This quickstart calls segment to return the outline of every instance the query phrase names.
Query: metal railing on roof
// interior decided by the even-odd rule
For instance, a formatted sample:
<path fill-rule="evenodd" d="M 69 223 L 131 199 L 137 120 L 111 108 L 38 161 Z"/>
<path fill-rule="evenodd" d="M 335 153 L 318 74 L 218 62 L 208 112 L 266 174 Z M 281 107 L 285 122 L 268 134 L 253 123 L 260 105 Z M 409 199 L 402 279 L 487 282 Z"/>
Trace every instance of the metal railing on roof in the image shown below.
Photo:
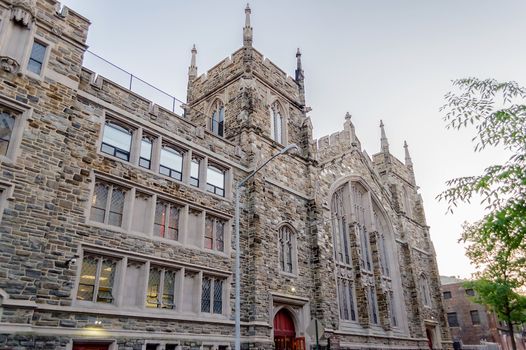
<path fill-rule="evenodd" d="M 83 66 L 89 69 L 111 81 L 151 101 L 156 104 L 177 114 L 183 117 L 184 111 L 182 107 L 185 102 L 166 92 L 160 89 L 100 56 L 89 50 L 87 50 L 84 57 Z"/>

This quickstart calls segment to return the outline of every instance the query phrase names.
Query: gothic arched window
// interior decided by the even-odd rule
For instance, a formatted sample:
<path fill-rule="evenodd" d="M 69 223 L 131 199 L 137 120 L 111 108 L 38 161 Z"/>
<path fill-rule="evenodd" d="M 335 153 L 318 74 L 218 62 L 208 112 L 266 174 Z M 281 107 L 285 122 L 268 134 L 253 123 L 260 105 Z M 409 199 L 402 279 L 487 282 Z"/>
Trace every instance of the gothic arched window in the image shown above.
<path fill-rule="evenodd" d="M 225 109 L 223 103 L 217 98 L 212 105 L 210 127 L 210 131 L 219 136 L 224 136 L 224 125 Z"/>
<path fill-rule="evenodd" d="M 283 112 L 280 104 L 276 101 L 271 105 L 270 110 L 270 115 L 271 129 L 270 131 L 272 139 L 277 142 L 283 144 L 285 143 L 284 136 L 284 121 Z"/>
<path fill-rule="evenodd" d="M 280 270 L 287 273 L 294 273 L 294 256 L 295 236 L 293 230 L 289 227 L 287 225 L 283 225 L 278 231 L 279 239 L 279 258 Z"/>
<path fill-rule="evenodd" d="M 419 278 L 419 286 L 422 299 L 424 306 L 432 307 L 431 306 L 431 297 L 430 293 L 428 280 L 426 276 L 422 273 Z"/>
<path fill-rule="evenodd" d="M 389 320 L 391 329 L 403 327 L 405 321 L 401 322 L 404 318 L 399 305 L 403 305 L 400 292 L 401 282 L 396 263 L 390 252 L 395 248 L 395 242 L 386 212 L 367 185 L 360 181 L 348 181 L 335 190 L 331 198 L 331 222 L 334 246 L 334 256 L 336 268 L 336 281 L 340 320 L 356 323 L 351 327 L 357 327 L 356 322 L 366 317 L 371 325 L 379 325 L 385 320 Z M 358 271 L 366 283 L 355 283 L 355 277 Z M 365 300 L 367 307 L 362 309 L 357 307 L 359 300 Z M 379 283 L 383 286 L 388 286 L 386 291 L 380 293 Z"/>

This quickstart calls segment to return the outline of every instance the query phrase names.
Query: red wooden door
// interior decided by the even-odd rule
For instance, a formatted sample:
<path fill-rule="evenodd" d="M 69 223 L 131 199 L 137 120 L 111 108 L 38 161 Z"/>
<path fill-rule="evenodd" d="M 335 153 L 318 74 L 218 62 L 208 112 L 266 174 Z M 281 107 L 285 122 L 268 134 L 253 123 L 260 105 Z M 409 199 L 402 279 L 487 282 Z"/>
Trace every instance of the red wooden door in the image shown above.
<path fill-rule="evenodd" d="M 275 316 L 274 321 L 274 337 L 290 337 L 295 338 L 295 329 L 294 322 L 289 312 L 285 309 L 281 309 Z"/>

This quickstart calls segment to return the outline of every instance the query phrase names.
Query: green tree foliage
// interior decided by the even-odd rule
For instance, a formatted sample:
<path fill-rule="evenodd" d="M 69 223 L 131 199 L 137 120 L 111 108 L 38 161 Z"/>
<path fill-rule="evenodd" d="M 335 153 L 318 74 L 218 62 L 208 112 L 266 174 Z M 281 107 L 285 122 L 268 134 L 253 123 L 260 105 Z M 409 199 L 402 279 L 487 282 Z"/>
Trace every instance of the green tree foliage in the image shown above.
<path fill-rule="evenodd" d="M 487 305 L 491 311 L 495 312 L 499 319 L 505 321 L 508 327 L 508 331 L 511 337 L 513 349 L 516 349 L 513 326 L 522 324 L 526 322 L 526 296 L 520 294 L 515 291 L 515 286 L 505 281 L 493 281 L 483 278 L 478 280 L 465 283 L 465 288 L 472 288 L 476 293 L 472 300 L 477 303 Z"/>
<path fill-rule="evenodd" d="M 452 81 L 456 91 L 446 94 L 446 104 L 441 108 L 445 113 L 444 119 L 449 129 L 475 128 L 476 135 L 472 140 L 475 145 L 475 153 L 494 147 L 500 147 L 511 155 L 504 164 L 490 166 L 479 175 L 457 178 L 448 181 L 446 190 L 439 195 L 438 199 L 448 202 L 448 211 L 452 212 L 459 203 L 468 203 L 474 198 L 480 197 L 486 206 L 486 214 L 475 223 L 465 223 L 460 240 L 466 247 L 466 255 L 477 268 L 477 277 L 479 281 L 474 283 L 474 289 L 478 292 L 480 301 L 493 309 L 502 320 L 507 322 L 509 331 L 512 335 L 514 322 L 525 322 L 524 316 L 526 307 L 524 297 L 517 292 L 526 284 L 526 107 L 526 89 L 513 82 L 500 83 L 494 80 L 481 80 L 473 78 Z"/>

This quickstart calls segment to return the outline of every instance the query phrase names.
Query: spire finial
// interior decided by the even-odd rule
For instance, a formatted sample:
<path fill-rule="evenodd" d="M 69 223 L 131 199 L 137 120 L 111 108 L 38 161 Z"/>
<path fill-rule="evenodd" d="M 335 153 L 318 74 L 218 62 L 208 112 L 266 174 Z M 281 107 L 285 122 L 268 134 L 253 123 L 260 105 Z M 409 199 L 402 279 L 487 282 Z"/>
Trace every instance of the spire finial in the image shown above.
<path fill-rule="evenodd" d="M 383 122 L 384 121 L 380 120 L 381 136 L 381 148 L 382 152 L 387 153 L 389 153 L 389 144 L 386 135 Z"/>
<path fill-rule="evenodd" d="M 412 167 L 413 165 L 411 157 L 409 152 L 408 145 L 406 141 L 404 141 L 405 157 L 405 165 L 409 167 Z"/>
<path fill-rule="evenodd" d="M 352 116 L 349 112 L 346 112 L 345 119 L 346 120 L 351 120 Z"/>
<path fill-rule="evenodd" d="M 192 80 L 197 77 L 197 72 L 196 59 L 197 51 L 194 43 L 192 50 L 191 48 L 191 64 L 188 71 L 189 80 Z"/>
<path fill-rule="evenodd" d="M 247 2 L 247 5 L 245 9 L 245 25 L 243 29 L 243 43 L 245 47 L 250 46 L 252 46 L 252 42 L 253 38 L 252 37 L 252 28 L 250 23 L 250 19 L 251 11 L 249 4 Z"/>
<path fill-rule="evenodd" d="M 302 68 L 301 55 L 300 49 L 298 47 L 296 55 L 297 61 L 297 67 L 295 73 L 296 81 L 299 82 L 303 82 L 304 78 L 304 73 Z"/>

